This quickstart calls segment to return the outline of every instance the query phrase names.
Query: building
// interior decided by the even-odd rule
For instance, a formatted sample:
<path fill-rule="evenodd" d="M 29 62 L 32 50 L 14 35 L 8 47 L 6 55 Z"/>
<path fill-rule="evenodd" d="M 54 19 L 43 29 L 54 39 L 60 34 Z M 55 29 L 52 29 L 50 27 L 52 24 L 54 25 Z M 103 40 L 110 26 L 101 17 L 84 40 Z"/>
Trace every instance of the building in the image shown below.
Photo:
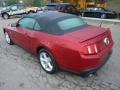
<path fill-rule="evenodd" d="M 83 9 L 90 7 L 106 7 L 106 4 L 107 0 L 51 0 L 51 2 L 64 2 L 71 3 L 78 7 L 78 8 Z"/>

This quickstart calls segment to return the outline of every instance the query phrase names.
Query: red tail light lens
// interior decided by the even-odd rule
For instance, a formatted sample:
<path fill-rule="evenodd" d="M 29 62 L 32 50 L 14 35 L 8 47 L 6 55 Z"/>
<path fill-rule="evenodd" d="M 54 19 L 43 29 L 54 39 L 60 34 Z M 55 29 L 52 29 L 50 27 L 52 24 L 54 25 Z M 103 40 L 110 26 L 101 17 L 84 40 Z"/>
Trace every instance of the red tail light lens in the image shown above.
<path fill-rule="evenodd" d="M 83 52 L 82 50 L 83 54 L 93 55 L 91 54 L 97 54 L 98 52 L 98 48 L 96 44 L 91 44 L 93 45 L 84 46 L 83 48 Z"/>

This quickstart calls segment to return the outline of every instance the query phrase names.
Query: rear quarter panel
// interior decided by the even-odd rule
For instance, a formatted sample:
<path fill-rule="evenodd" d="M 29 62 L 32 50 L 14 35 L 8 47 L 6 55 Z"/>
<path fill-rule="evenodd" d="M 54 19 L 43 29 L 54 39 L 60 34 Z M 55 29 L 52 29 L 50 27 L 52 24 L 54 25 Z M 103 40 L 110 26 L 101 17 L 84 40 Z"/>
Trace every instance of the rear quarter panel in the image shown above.
<path fill-rule="evenodd" d="M 41 33 L 36 33 L 35 36 L 36 40 L 33 40 L 32 45 L 33 46 L 35 47 L 33 49 L 32 47 L 32 52 L 37 55 L 37 49 L 40 47 L 42 47 L 50 51 L 54 57 L 59 67 L 62 68 L 70 70 L 71 69 L 72 71 L 74 66 L 75 67 L 74 65 L 78 66 L 79 64 L 78 65 L 78 61 L 80 58 L 80 54 L 78 48 L 79 47 L 80 49 L 80 46 L 77 41 L 73 40 L 75 41 L 73 42 L 72 38 L 67 40 L 68 39 L 64 39 L 64 37 L 60 36 L 53 35 Z M 75 64 L 73 63 L 77 62 L 77 64 Z"/>

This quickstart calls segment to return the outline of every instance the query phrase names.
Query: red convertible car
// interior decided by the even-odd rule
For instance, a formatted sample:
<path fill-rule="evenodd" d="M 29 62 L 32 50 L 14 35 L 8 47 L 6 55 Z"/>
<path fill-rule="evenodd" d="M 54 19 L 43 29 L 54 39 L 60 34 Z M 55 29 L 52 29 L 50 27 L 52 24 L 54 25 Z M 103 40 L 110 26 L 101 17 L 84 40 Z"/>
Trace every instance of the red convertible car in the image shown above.
<path fill-rule="evenodd" d="M 112 39 L 110 30 L 108 29 L 103 28 L 89 25 L 85 23 L 82 19 L 77 16 L 72 15 L 58 12 L 44 12 L 42 13 L 34 14 L 22 17 L 18 22 L 9 25 L 3 29 L 7 43 L 11 45 L 16 44 L 20 46 L 30 52 L 38 56 L 40 63 L 41 66 L 46 72 L 51 74 L 54 73 L 60 69 L 69 71 L 80 74 L 82 76 L 87 76 L 96 72 L 108 59 L 111 53 L 113 45 L 113 41 Z"/>

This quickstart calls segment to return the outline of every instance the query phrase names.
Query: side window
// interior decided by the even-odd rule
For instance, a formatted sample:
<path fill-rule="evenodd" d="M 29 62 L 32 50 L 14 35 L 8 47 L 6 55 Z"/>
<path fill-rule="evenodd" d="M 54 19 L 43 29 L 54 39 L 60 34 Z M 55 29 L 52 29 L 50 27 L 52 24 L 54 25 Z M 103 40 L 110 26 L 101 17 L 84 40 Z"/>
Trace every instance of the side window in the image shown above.
<path fill-rule="evenodd" d="M 34 19 L 30 18 L 23 18 L 23 19 L 19 21 L 19 26 L 22 28 L 33 30 L 35 22 L 36 22 Z"/>
<path fill-rule="evenodd" d="M 64 10 L 65 9 L 65 5 L 59 5 L 58 11 L 59 10 Z"/>
<path fill-rule="evenodd" d="M 12 6 L 11 9 L 13 11 L 15 11 L 19 8 L 16 6 Z"/>
<path fill-rule="evenodd" d="M 47 10 L 56 10 L 57 8 L 57 6 L 55 5 L 48 5 L 44 8 Z"/>
<path fill-rule="evenodd" d="M 70 5 L 67 7 L 68 12 L 69 11 L 75 11 L 76 9 L 74 6 Z"/>
<path fill-rule="evenodd" d="M 26 7 L 24 5 L 20 5 L 19 4 L 18 9 L 24 9 Z"/>
<path fill-rule="evenodd" d="M 108 11 L 106 9 L 102 8 L 101 9 L 102 12 Z"/>
<path fill-rule="evenodd" d="M 38 22 L 36 22 L 34 26 L 34 30 L 40 31 L 41 29 L 41 28 Z"/>

